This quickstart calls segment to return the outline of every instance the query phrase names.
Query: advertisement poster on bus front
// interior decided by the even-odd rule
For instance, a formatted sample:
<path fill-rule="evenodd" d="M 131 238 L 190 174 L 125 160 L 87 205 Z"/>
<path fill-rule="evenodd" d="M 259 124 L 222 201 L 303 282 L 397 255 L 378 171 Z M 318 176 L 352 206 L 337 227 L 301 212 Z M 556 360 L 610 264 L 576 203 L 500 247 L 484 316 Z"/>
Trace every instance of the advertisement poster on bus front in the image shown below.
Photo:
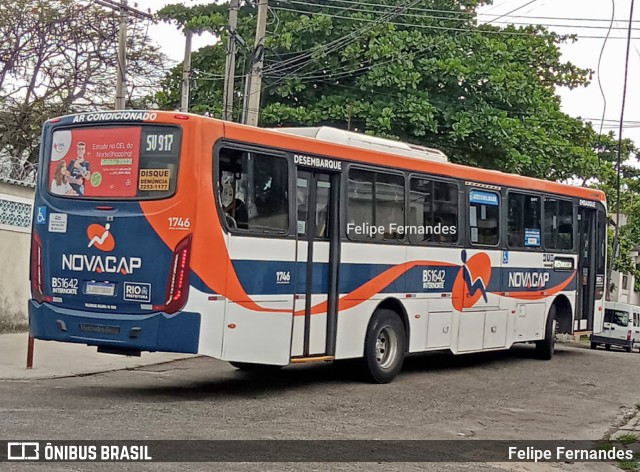
<path fill-rule="evenodd" d="M 100 128 L 59 130 L 54 133 L 49 168 L 49 185 L 51 193 L 57 195 L 83 197 L 132 197 L 136 195 L 141 133 L 140 127 Z"/>

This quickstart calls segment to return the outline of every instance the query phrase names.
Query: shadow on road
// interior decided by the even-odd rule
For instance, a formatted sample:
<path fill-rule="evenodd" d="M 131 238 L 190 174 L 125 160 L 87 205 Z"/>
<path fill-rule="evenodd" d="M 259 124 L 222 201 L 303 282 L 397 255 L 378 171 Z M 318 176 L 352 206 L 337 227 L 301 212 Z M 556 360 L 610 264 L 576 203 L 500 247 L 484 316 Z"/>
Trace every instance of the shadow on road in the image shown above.
<path fill-rule="evenodd" d="M 122 385 L 109 384 L 85 390 L 86 384 L 77 393 L 83 396 L 110 397 L 114 396 L 137 400 L 146 398 L 155 402 L 183 400 L 225 399 L 234 397 L 255 398 L 264 395 L 271 395 L 291 390 L 304 390 L 316 386 L 341 385 L 343 389 L 345 384 L 362 385 L 367 388 L 379 388 L 375 386 L 363 384 L 358 374 L 358 367 L 354 363 L 318 364 L 311 364 L 286 367 L 281 370 L 258 373 L 235 370 L 230 366 L 221 367 L 220 362 L 205 358 L 199 358 L 189 361 L 178 361 L 178 365 L 183 362 L 199 362 L 199 366 L 188 364 L 185 369 L 181 368 L 172 369 L 171 379 L 161 379 L 147 376 L 136 379 L 133 385 L 129 376 Z M 401 382 L 403 377 L 432 373 L 470 369 L 498 369 L 516 367 L 522 368 L 524 363 L 538 364 L 545 361 L 536 360 L 533 345 L 518 345 L 508 350 L 455 356 L 448 352 L 433 352 L 410 355 L 406 358 L 403 369 L 397 380 Z M 582 355 L 582 351 L 562 348 L 556 350 L 556 360 Z M 129 374 L 136 376 L 142 372 L 133 369 Z M 162 371 L 158 371 L 158 377 L 162 375 Z M 171 385 L 167 385 L 166 380 L 171 381 Z M 180 375 L 184 369 L 185 375 Z"/>

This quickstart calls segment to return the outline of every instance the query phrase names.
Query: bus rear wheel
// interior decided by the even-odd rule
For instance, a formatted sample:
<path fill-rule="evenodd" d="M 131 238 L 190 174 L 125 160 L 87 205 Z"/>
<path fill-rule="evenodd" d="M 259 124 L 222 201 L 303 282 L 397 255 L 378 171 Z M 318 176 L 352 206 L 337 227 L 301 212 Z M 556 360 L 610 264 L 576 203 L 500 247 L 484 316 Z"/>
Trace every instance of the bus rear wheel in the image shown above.
<path fill-rule="evenodd" d="M 394 311 L 387 309 L 378 309 L 373 314 L 368 327 L 364 345 L 363 370 L 368 381 L 382 384 L 391 382 L 397 375 L 401 369 L 406 351 L 406 334 L 404 326 L 398 315 Z"/>
<path fill-rule="evenodd" d="M 555 348 L 555 337 L 557 328 L 556 311 L 556 307 L 554 303 L 549 312 L 545 332 L 545 339 L 535 342 L 536 356 L 542 360 L 550 360 L 553 356 Z"/>

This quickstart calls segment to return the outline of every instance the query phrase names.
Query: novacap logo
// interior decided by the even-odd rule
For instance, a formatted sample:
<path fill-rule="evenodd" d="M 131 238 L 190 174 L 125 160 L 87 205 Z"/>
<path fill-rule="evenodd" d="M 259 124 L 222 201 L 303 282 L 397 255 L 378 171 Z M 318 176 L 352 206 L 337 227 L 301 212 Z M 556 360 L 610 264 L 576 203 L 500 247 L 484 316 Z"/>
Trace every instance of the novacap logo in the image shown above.
<path fill-rule="evenodd" d="M 115 247 L 115 240 L 113 236 L 110 232 L 110 224 L 108 223 L 104 226 L 97 224 L 91 224 L 87 229 L 87 236 L 89 240 L 88 248 L 94 247 L 104 252 L 111 252 Z"/>
<path fill-rule="evenodd" d="M 111 255 L 106 256 L 81 254 L 62 254 L 62 269 L 73 271 L 87 271 L 99 273 L 119 273 L 125 275 L 131 274 L 137 269 L 142 268 L 142 260 L 138 257 L 119 257 Z M 108 223 L 104 226 L 97 224 L 92 224 L 87 228 L 88 248 L 94 247 L 103 252 L 111 252 L 115 247 L 115 240 L 110 231 L 111 225 Z"/>
<path fill-rule="evenodd" d="M 463 264 L 460 269 L 456 278 L 452 289 L 453 297 L 453 305 L 456 310 L 460 311 L 465 308 L 470 308 L 474 306 L 481 296 L 487 303 L 487 297 L 486 290 L 488 286 L 491 275 L 491 262 L 489 256 L 484 253 L 479 253 L 474 255 L 467 259 L 467 252 L 463 250 L 461 256 Z"/>

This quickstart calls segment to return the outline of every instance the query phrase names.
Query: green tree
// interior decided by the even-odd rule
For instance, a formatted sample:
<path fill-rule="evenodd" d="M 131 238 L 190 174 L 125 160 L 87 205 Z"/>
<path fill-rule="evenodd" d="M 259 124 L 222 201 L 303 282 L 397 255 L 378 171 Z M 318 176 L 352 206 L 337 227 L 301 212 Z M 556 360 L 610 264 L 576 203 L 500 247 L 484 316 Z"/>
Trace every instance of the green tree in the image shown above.
<path fill-rule="evenodd" d="M 260 125 L 270 126 L 329 125 L 441 148 L 452 161 L 551 179 L 588 178 L 601 170 L 594 148 L 598 136 L 590 126 L 561 112 L 556 88 L 588 85 L 591 72 L 561 60 L 559 46 L 576 38 L 558 35 L 540 26 L 502 28 L 478 24 L 476 10 L 483 0 L 433 0 L 429 2 L 404 0 L 369 0 L 363 3 L 346 0 L 285 0 L 270 2 L 270 21 L 265 42 L 265 65 Z M 193 59 L 192 111 L 220 117 L 224 74 L 225 40 L 196 52 Z M 227 3 L 190 7 L 171 5 L 160 11 L 161 17 L 181 27 L 197 31 L 208 30 L 224 40 Z M 163 81 L 163 89 L 155 98 L 161 108 L 176 108 L 179 102 L 180 73 L 176 69 Z M 240 10 L 238 33 L 249 44 L 253 44 L 256 8 L 245 5 Z M 250 53 L 243 49 L 238 56 L 236 89 L 240 91 Z M 235 108 L 237 120 L 243 97 L 239 91 Z"/>
<path fill-rule="evenodd" d="M 640 292 L 640 270 L 631 257 L 631 252 L 640 245 L 640 169 L 630 164 L 636 162 L 640 155 L 640 151 L 630 139 L 623 139 L 622 144 L 622 164 L 620 170 L 620 190 L 618 194 L 618 180 L 617 167 L 618 141 L 612 133 L 600 137 L 596 150 L 601 163 L 601 170 L 596 186 L 605 192 L 607 196 L 610 222 L 608 238 L 610 263 L 611 268 L 622 273 L 635 275 L 636 285 L 636 290 Z M 614 251 L 614 240 L 615 226 L 618 222 L 617 212 L 620 212 L 620 225 L 618 233 L 617 251 Z"/>

